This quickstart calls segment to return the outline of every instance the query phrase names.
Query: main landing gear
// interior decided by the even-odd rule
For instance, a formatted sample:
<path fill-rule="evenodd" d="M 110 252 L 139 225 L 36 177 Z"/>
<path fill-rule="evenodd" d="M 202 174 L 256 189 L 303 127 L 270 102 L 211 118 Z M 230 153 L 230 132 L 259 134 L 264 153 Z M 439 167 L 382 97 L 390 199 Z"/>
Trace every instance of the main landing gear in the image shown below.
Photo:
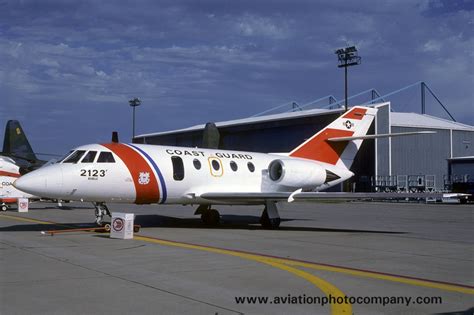
<path fill-rule="evenodd" d="M 105 204 L 104 202 L 94 202 L 93 204 L 95 208 L 95 214 L 96 218 L 95 221 L 97 225 L 102 226 L 103 224 L 103 219 L 104 215 L 111 217 L 111 214 L 108 208 Z"/>
<path fill-rule="evenodd" d="M 278 229 L 280 225 L 281 221 L 278 211 L 277 207 L 276 202 L 270 201 L 266 201 L 264 210 L 262 214 L 260 219 L 260 223 L 264 228 L 269 229 Z M 220 215 L 218 211 L 211 208 L 211 205 L 200 205 L 196 210 L 194 214 L 196 215 L 200 214 L 203 223 L 208 226 L 217 226 L 220 222 Z"/>
<path fill-rule="evenodd" d="M 211 205 L 200 205 L 195 212 L 195 214 L 201 214 L 201 219 L 204 224 L 210 226 L 215 226 L 219 225 L 220 221 L 220 214 L 217 210 L 213 209 L 211 209 Z"/>
<path fill-rule="evenodd" d="M 269 229 L 278 229 L 280 225 L 281 221 L 276 204 L 275 202 L 267 201 L 263 212 L 260 219 L 260 223 L 264 228 Z"/>

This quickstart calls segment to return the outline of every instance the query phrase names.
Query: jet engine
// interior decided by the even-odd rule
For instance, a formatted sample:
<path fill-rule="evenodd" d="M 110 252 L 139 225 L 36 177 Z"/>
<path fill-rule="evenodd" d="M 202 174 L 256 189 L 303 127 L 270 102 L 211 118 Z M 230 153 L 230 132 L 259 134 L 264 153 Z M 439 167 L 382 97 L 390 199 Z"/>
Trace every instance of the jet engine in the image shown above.
<path fill-rule="evenodd" d="M 296 188 L 308 188 L 313 189 L 327 182 L 340 178 L 339 176 L 327 170 L 319 164 L 310 161 L 283 159 L 279 159 L 271 162 L 268 168 L 269 179 L 276 184 L 282 186 Z"/>

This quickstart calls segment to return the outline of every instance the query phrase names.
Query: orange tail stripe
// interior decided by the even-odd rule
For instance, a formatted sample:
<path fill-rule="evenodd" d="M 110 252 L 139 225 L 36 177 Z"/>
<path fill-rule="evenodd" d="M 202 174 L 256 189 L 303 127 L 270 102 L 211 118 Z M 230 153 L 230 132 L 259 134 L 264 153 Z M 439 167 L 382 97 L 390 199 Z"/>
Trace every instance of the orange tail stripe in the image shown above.
<path fill-rule="evenodd" d="M 290 155 L 293 157 L 297 157 L 315 160 L 335 165 L 348 143 L 349 142 L 339 142 L 329 143 L 325 140 L 329 138 L 338 137 L 346 137 L 354 135 L 352 131 L 333 129 L 328 128 L 323 131 L 297 150 Z"/>
<path fill-rule="evenodd" d="M 364 116 L 367 111 L 367 109 L 359 108 L 354 108 L 346 113 L 342 118 L 353 119 L 358 120 L 362 120 Z"/>

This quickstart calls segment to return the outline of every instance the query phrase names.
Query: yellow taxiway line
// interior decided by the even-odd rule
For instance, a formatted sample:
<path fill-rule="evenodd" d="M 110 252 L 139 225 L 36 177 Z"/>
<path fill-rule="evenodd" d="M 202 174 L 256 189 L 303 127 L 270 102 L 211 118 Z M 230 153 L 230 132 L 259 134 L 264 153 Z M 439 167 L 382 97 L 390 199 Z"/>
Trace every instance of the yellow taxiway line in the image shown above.
<path fill-rule="evenodd" d="M 34 219 L 26 218 L 15 216 L 5 214 L 1 214 L 0 217 L 1 218 L 5 218 L 14 220 L 27 222 L 31 223 L 44 224 L 55 224 L 57 223 L 51 222 L 38 220 Z"/>
<path fill-rule="evenodd" d="M 252 257 L 260 257 L 264 259 L 268 259 L 274 262 L 291 266 L 295 266 L 318 270 L 340 273 L 347 274 L 354 276 L 376 279 L 407 284 L 411 285 L 438 289 L 466 294 L 474 295 L 474 288 L 470 286 L 466 286 L 423 279 L 418 279 L 414 277 L 395 275 L 378 272 L 343 267 L 303 261 L 293 259 L 270 256 L 260 254 L 256 254 L 234 250 L 223 249 L 209 246 L 198 245 L 173 241 L 158 239 L 152 237 L 143 237 L 152 241 L 164 245 L 202 250 L 247 258 L 247 255 Z M 136 236 L 135 239 L 139 238 L 144 236 Z"/>
<path fill-rule="evenodd" d="M 184 243 L 164 240 L 143 236 L 134 236 L 134 239 L 158 244 L 168 246 L 178 247 L 188 249 L 204 251 L 220 254 L 229 255 L 266 264 L 291 273 L 310 282 L 324 292 L 327 297 L 332 296 L 336 298 L 340 297 L 344 298 L 345 294 L 333 285 L 326 281 L 309 273 L 303 271 L 292 267 L 280 262 L 275 258 L 224 249 Z M 331 304 L 331 314 L 352 314 L 352 305 L 344 303 L 342 304 Z"/>
<path fill-rule="evenodd" d="M 466 294 L 474 295 L 474 289 L 472 288 L 446 283 L 413 278 L 414 277 L 406 277 L 387 274 L 341 267 L 329 266 L 322 264 L 302 262 L 286 259 L 281 259 L 281 262 L 292 266 L 296 266 L 319 270 L 342 273 L 354 276 L 376 279 L 407 284 L 417 286 L 432 288 Z"/>

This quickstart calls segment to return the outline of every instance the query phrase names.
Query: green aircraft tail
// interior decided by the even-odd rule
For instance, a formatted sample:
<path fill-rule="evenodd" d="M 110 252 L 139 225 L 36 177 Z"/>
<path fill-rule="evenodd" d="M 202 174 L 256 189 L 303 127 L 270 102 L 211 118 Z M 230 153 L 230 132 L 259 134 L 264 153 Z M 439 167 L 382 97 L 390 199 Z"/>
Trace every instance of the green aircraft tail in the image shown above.
<path fill-rule="evenodd" d="M 23 159 L 31 163 L 35 163 L 38 159 L 35 154 L 20 124 L 17 120 L 9 120 L 6 125 L 4 139 L 3 150 L 3 154 L 16 158 Z"/>

